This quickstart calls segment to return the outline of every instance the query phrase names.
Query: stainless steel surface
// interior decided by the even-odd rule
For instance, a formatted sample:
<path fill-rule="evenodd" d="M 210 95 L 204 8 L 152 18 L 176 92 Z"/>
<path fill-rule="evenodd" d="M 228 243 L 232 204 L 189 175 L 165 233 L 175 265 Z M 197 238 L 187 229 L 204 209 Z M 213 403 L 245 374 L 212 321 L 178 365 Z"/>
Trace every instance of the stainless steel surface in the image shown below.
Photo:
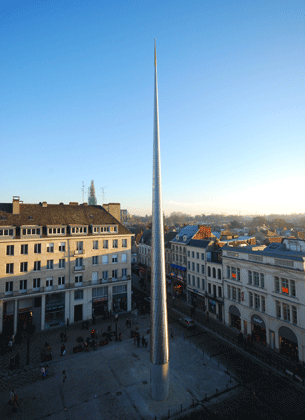
<path fill-rule="evenodd" d="M 151 364 L 151 394 L 154 399 L 163 400 L 168 397 L 169 389 L 169 371 L 168 367 L 169 355 L 168 330 L 166 296 L 166 284 L 164 244 L 163 219 L 162 202 L 161 169 L 159 131 L 158 98 L 157 73 L 156 45 L 154 51 L 155 57 L 155 85 L 154 108 L 154 131 L 153 154 L 153 186 L 152 219 L 152 259 L 151 292 L 151 351 L 150 356 Z M 152 365 L 159 365 L 157 367 Z"/>

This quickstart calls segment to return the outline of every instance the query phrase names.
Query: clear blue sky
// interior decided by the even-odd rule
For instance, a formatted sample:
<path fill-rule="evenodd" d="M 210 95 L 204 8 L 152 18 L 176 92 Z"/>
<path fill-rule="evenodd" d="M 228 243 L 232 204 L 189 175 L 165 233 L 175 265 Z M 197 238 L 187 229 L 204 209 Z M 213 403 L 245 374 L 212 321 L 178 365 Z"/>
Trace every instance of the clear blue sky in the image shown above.
<path fill-rule="evenodd" d="M 210 213 L 278 213 L 305 212 L 305 114 L 305 0 L 241 0 L 237 1 L 197 0 L 153 1 L 147 0 L 39 0 L 2 0 L 0 8 L 0 80 L 1 202 L 11 202 L 13 195 L 19 195 L 24 202 L 35 203 L 45 200 L 51 203 L 82 201 L 82 180 L 86 190 L 94 179 L 98 203 L 102 203 L 101 187 L 105 187 L 105 202 L 119 202 L 133 214 L 151 214 L 154 71 L 153 50 L 155 37 L 157 45 L 163 196 L 164 212 L 181 211 L 191 214 Z"/>

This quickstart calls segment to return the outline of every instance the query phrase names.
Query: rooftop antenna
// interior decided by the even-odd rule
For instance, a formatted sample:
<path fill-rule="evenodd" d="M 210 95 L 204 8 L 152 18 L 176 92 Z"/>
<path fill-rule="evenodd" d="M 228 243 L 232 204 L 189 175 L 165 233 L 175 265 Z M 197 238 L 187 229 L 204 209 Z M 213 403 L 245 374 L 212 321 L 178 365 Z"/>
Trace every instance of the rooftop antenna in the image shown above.
<path fill-rule="evenodd" d="M 100 188 L 102 192 L 102 206 L 104 204 L 105 198 L 105 188 L 107 188 L 107 186 L 103 186 L 105 187 L 100 187 Z"/>
<path fill-rule="evenodd" d="M 85 189 L 84 181 L 82 181 L 82 189 L 81 187 L 82 191 L 82 202 L 84 202 L 84 187 Z"/>

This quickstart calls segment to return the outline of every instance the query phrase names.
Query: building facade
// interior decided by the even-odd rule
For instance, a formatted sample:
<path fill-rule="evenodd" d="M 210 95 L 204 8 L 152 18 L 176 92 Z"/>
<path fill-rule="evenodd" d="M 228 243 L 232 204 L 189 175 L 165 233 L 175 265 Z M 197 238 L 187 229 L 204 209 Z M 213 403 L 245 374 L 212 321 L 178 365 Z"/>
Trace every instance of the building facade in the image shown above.
<path fill-rule="evenodd" d="M 304 282 L 305 268 L 305 241 L 294 239 L 283 239 L 282 243 L 273 243 L 266 247 L 229 247 L 225 246 L 222 250 L 223 272 L 223 284 L 225 297 L 224 304 L 224 322 L 246 335 L 251 335 L 253 340 L 262 343 L 294 360 L 305 361 L 305 286 Z"/>
<path fill-rule="evenodd" d="M 36 330 L 42 330 L 55 326 L 91 319 L 93 315 L 98 316 L 108 311 L 118 312 L 131 310 L 131 233 L 111 214 L 102 207 L 76 203 L 53 205 L 43 202 L 39 204 L 23 204 L 18 197 L 13 197 L 13 204 L 0 204 L 0 253 L 1 257 L 0 292 L 0 326 L 4 335 L 13 335 L 25 325 L 35 324 Z M 115 209 L 115 214 L 119 214 L 119 209 Z"/>

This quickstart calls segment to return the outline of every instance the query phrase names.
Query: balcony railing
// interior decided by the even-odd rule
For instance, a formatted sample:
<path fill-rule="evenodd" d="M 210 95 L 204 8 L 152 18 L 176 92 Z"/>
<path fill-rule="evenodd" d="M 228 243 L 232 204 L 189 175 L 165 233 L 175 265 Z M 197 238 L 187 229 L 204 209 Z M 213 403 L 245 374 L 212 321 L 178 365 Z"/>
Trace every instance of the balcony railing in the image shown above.
<path fill-rule="evenodd" d="M 85 265 L 84 264 L 81 266 L 74 266 L 74 272 L 84 271 L 85 269 Z"/>

